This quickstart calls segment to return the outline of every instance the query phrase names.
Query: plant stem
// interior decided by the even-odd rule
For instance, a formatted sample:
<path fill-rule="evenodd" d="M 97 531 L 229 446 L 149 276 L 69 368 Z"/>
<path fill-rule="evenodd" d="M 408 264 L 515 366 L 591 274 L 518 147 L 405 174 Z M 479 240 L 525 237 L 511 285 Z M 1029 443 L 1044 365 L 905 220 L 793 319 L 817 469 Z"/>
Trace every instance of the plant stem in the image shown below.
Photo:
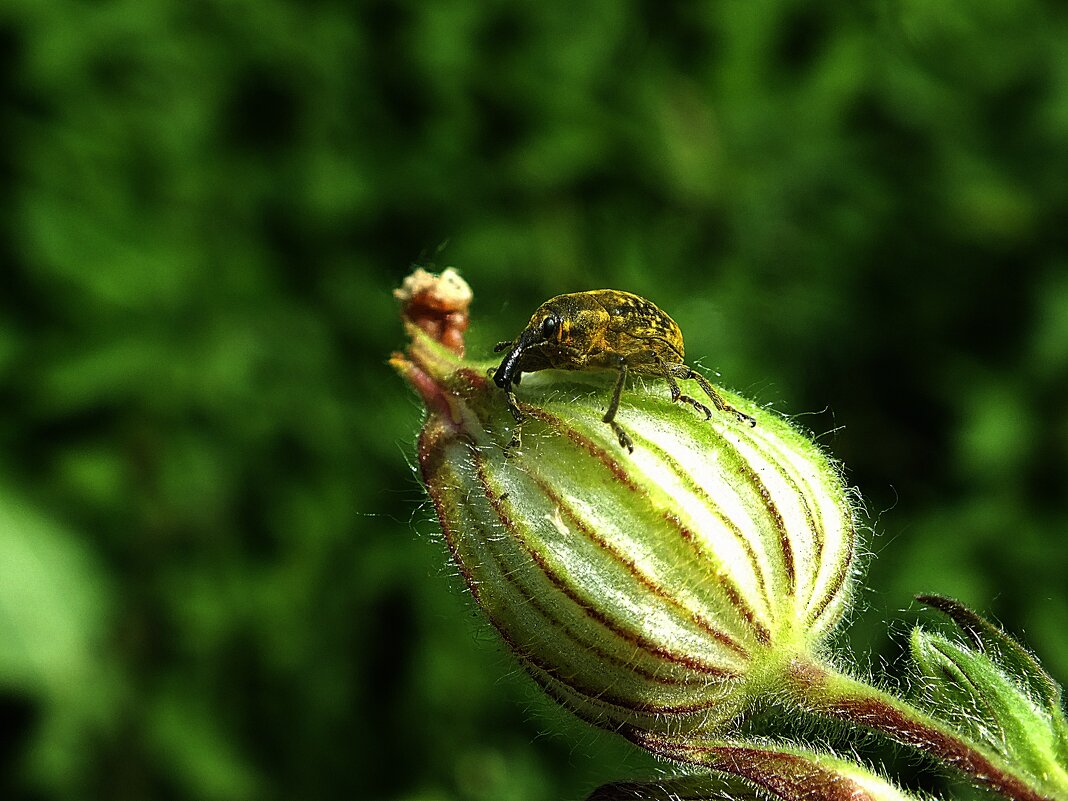
<path fill-rule="evenodd" d="M 792 701 L 815 714 L 841 720 L 880 732 L 903 744 L 916 748 L 957 769 L 976 782 L 993 790 L 1014 801 L 1068 801 L 1068 796 L 1051 788 L 1041 779 L 1022 772 L 1000 755 L 986 747 L 973 742 L 951 727 L 899 698 L 814 661 L 797 658 L 788 665 L 786 689 Z"/>

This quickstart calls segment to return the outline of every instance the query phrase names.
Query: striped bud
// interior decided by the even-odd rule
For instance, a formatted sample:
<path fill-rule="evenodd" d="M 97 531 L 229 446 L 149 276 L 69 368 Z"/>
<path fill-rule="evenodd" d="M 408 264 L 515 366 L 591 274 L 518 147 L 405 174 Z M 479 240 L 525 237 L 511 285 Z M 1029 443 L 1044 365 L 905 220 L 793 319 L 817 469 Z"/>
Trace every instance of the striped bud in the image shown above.
<path fill-rule="evenodd" d="M 588 720 L 616 730 L 669 734 L 710 730 L 743 712 L 757 698 L 774 690 L 789 659 L 814 652 L 842 617 L 849 597 L 854 541 L 852 510 L 839 473 L 817 447 L 778 416 L 724 391 L 726 401 L 757 419 L 753 428 L 729 414 L 715 413 L 709 422 L 691 408 L 672 403 L 666 385 L 650 377 L 627 386 L 617 418 L 635 442 L 631 455 L 602 420 L 615 376 L 602 371 L 547 371 L 524 375 L 518 398 L 524 416 L 519 446 L 504 394 L 486 376 L 491 364 L 465 361 L 410 324 L 411 347 L 391 362 L 427 403 L 428 415 L 417 445 L 419 464 L 452 555 L 478 603 L 529 672 L 549 694 Z M 695 382 L 682 382 L 684 392 L 700 393 Z"/>

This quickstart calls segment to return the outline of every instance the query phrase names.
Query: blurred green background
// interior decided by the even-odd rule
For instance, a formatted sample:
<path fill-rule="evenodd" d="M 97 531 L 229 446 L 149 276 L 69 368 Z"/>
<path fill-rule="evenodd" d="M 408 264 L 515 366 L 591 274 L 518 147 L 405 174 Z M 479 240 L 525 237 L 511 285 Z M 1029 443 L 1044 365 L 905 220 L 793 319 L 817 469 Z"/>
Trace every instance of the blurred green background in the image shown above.
<path fill-rule="evenodd" d="M 476 354 L 519 329 L 535 306 L 554 293 L 609 286 L 648 295 L 682 324 L 690 356 L 728 385 L 800 418 L 847 467 L 870 508 L 868 584 L 850 634 L 860 662 L 896 666 L 916 591 L 952 594 L 1023 634 L 1059 679 L 1068 676 L 1068 6 L 1054 0 L 879 0 L 875 2 L 520 2 L 100 0 L 6 0 L 0 7 L 0 783 L 5 799 L 370 799 L 409 801 L 577 801 L 602 781 L 656 775 L 657 765 L 609 735 L 594 732 L 541 699 L 478 617 L 448 561 L 411 466 L 421 408 L 384 362 L 404 342 L 391 293 L 414 261 L 457 265 L 476 290 L 469 344 Z"/>

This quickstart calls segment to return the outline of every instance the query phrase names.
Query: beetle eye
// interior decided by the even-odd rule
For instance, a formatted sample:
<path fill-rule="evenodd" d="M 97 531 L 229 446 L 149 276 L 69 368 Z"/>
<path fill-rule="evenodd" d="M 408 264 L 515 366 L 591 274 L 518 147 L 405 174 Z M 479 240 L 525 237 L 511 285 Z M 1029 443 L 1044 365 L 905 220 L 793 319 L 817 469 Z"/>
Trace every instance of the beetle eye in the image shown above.
<path fill-rule="evenodd" d="M 547 338 L 552 338 L 557 329 L 559 322 L 557 316 L 551 315 L 544 319 L 542 326 L 542 334 Z"/>

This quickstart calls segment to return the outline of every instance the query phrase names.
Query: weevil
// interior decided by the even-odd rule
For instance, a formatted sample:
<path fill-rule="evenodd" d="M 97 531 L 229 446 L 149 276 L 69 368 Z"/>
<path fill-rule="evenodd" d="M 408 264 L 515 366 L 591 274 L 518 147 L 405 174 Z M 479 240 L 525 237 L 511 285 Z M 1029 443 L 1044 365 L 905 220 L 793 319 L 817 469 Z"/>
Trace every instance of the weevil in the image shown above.
<path fill-rule="evenodd" d="M 621 446 L 633 453 L 633 441 L 615 419 L 627 376 L 631 373 L 661 377 L 669 383 L 672 401 L 686 403 L 710 419 L 713 413 L 705 404 L 681 392 L 677 379 L 695 379 L 717 410 L 735 415 L 740 420 L 755 426 L 755 419 L 728 405 L 706 378 L 685 364 L 682 332 L 676 322 L 652 302 L 629 292 L 605 289 L 559 295 L 543 303 L 533 314 L 526 327 L 515 340 L 497 343 L 494 352 L 508 351 L 493 375 L 494 384 L 505 390 L 509 408 L 518 424 L 525 419 L 518 406 L 513 386 L 520 383 L 522 373 L 551 369 L 579 370 L 602 369 L 618 371 L 613 394 L 603 421 L 611 426 Z"/>

